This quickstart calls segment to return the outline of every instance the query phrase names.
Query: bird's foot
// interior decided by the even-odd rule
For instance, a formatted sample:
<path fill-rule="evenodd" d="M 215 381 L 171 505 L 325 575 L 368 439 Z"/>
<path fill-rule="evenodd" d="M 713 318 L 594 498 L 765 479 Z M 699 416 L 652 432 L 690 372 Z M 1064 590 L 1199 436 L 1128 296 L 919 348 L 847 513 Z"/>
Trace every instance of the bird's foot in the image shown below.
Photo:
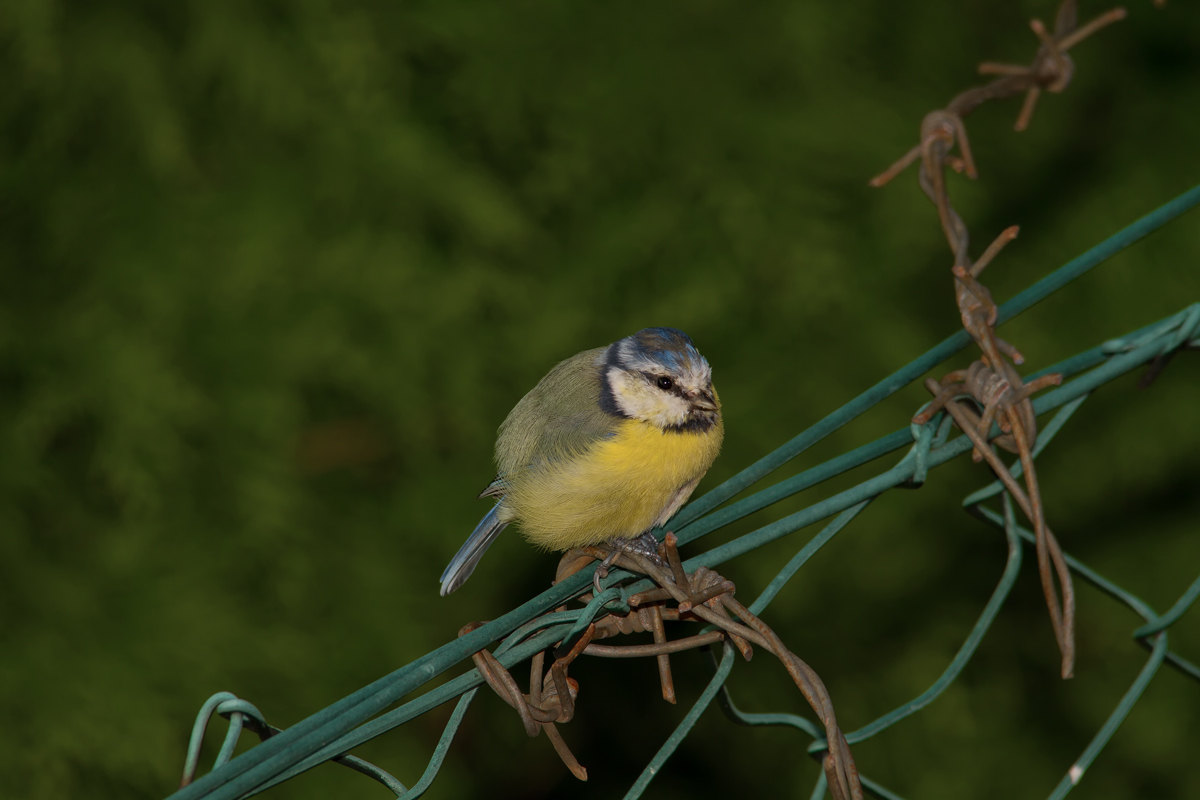
<path fill-rule="evenodd" d="M 600 581 L 608 575 L 609 568 L 616 560 L 620 555 L 622 551 L 613 546 L 608 555 L 597 565 L 593 578 L 594 586 L 594 596 L 598 596 L 602 590 Z"/>
<path fill-rule="evenodd" d="M 660 543 L 652 532 L 647 532 L 632 540 L 617 540 L 614 545 L 622 547 L 629 553 L 642 556 L 657 565 L 665 568 L 667 564 L 660 555 Z"/>
<path fill-rule="evenodd" d="M 594 576 L 594 586 L 597 596 L 601 590 L 600 581 L 608 575 L 608 570 L 622 554 L 626 554 L 640 556 L 665 569 L 668 565 L 659 554 L 659 542 L 651 532 L 647 532 L 633 539 L 617 538 L 603 544 L 610 552 L 597 567 Z"/>

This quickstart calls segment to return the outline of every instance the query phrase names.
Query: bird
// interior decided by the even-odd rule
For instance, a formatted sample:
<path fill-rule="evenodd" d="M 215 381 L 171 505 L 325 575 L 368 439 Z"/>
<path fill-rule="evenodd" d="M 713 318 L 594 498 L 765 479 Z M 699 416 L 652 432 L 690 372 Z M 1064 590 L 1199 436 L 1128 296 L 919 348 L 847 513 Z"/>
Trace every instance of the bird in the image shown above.
<path fill-rule="evenodd" d="M 712 368 L 685 333 L 670 327 L 645 328 L 605 347 L 586 350 L 558 364 L 518 402 L 500 426 L 495 448 L 497 476 L 478 497 L 498 498 L 442 573 L 440 593 L 443 597 L 459 588 L 470 576 L 487 549 L 509 524 L 516 522 L 527 541 L 543 550 L 561 550 L 606 543 L 625 545 L 665 524 L 685 503 L 719 454 L 724 435 L 720 401 L 712 382 Z"/>

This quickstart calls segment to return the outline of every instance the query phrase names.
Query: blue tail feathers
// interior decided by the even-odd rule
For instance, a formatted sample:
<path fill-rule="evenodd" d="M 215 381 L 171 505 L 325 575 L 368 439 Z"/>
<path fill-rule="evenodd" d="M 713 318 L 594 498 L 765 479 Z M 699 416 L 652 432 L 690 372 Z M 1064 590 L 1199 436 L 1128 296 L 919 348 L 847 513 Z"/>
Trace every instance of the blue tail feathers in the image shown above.
<path fill-rule="evenodd" d="M 500 519 L 499 511 L 502 503 L 497 503 L 482 519 L 446 568 L 440 579 L 441 585 L 440 594 L 444 596 L 460 587 L 469 577 L 488 548 L 509 522 Z"/>

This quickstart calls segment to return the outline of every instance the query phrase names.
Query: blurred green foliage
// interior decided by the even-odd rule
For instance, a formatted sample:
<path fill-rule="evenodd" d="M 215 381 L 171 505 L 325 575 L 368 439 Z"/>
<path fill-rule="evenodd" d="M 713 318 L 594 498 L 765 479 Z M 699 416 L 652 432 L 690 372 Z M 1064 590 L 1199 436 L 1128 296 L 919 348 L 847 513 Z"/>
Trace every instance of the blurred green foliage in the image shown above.
<path fill-rule="evenodd" d="M 164 797 L 177 782 L 193 714 L 212 691 L 233 690 L 285 727 L 447 640 L 465 621 L 491 618 L 548 584 L 555 560 L 506 535 L 461 592 L 440 600 L 436 577 L 481 514 L 495 426 L 555 361 L 652 324 L 683 327 L 712 362 L 727 414 L 727 446 L 702 491 L 774 447 L 955 330 L 950 261 L 933 212 L 910 172 L 878 192 L 865 182 L 914 143 L 921 116 L 973 82 L 979 60 L 1028 61 L 1037 45 L 1026 20 L 1054 17 L 1050 0 L 943 2 L 394 3 L 255 0 L 163 3 L 10 0 L 0 5 L 0 685 L 0 793 L 7 797 Z M 1011 132 L 1017 100 L 982 108 L 967 120 L 982 177 L 950 188 L 979 245 L 1013 222 L 1023 230 L 985 277 L 1001 300 L 1200 179 L 1200 18 L 1192 4 L 1135 2 L 1129 19 L 1075 49 L 1076 81 L 1063 96 L 1045 96 L 1028 133 Z M 885 496 L 814 560 L 772 606 L 766 619 L 824 676 L 848 731 L 923 690 L 947 664 L 1003 569 L 1003 541 L 957 508 L 988 472 L 963 460 L 935 473 L 922 491 Z M 855 749 L 861 770 L 906 797 L 1032 797 L 1048 793 L 1109 713 L 1145 656 L 1128 638 L 1139 621 L 1089 588 L 1080 588 L 1078 679 L 1063 684 L 1041 593 L 1029 569 L 965 675 L 929 709 Z M 1200 363 L 1184 355 L 1145 393 L 1129 377 L 1099 392 L 1046 452 L 1040 472 L 1050 520 L 1065 548 L 1163 611 L 1199 571 Z M 526 740 L 514 713 L 494 697 L 480 697 L 450 754 L 433 796 L 608 797 L 623 792 L 684 711 L 658 702 L 653 663 L 590 661 L 572 670 L 583 686 L 576 720 L 563 730 L 592 779 L 576 785 L 543 740 Z M 1005 327 L 1035 369 L 1200 300 L 1200 228 L 1193 213 Z M 1084 798 L 1200 796 L 1200 690 L 1165 669 L 1077 791 Z M 804 795 L 817 775 L 791 732 L 736 728 L 711 711 L 653 787 L 656 798 L 725 791 L 744 796 Z M 442 708 L 360 751 L 410 784 L 419 775 L 450 709 Z M 790 465 L 786 474 L 902 426 L 926 396 L 916 384 Z M 800 710 L 804 704 L 778 665 L 760 659 L 735 669 L 730 688 L 747 711 Z M 379 796 L 384 790 L 341 767 L 325 766 L 270 793 L 274 797 Z M 724 573 L 753 598 L 806 533 L 731 564 Z M 699 656 L 675 658 L 684 704 L 708 678 Z M 1195 611 L 1172 630 L 1172 647 L 1194 660 L 1200 653 Z M 811 492 L 709 538 L 728 537 L 812 502 Z"/>

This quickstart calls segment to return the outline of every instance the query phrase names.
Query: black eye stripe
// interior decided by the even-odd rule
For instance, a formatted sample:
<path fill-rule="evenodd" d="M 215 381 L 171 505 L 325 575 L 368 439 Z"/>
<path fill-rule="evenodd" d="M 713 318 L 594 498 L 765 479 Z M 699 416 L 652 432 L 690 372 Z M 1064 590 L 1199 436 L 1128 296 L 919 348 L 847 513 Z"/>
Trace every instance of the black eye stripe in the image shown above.
<path fill-rule="evenodd" d="M 642 372 L 643 377 L 653 386 L 661 391 L 666 392 L 686 400 L 688 400 L 683 388 L 679 385 L 673 377 L 665 375 L 647 372 Z M 665 380 L 671 381 L 668 389 L 660 386 L 659 381 Z"/>

